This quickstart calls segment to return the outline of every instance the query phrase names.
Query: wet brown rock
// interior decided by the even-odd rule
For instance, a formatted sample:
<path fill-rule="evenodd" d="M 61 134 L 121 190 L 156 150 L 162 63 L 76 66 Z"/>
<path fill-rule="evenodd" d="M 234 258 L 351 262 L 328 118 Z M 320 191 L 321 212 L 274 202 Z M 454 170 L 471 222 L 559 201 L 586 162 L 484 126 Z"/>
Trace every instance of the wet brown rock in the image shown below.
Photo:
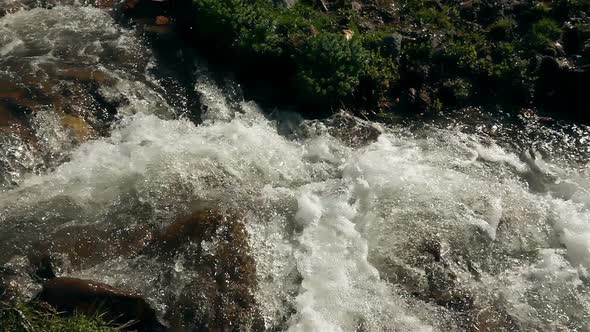
<path fill-rule="evenodd" d="M 17 105 L 27 110 L 34 112 L 40 109 L 41 105 L 40 103 L 30 98 L 26 90 L 16 87 L 16 84 L 11 86 L 0 87 L 0 99 L 0 103 L 7 103 L 13 105 Z M 6 83 L 0 80 L 0 86 L 4 85 Z"/>
<path fill-rule="evenodd" d="M 104 264 L 117 259 L 125 259 L 157 262 L 158 269 L 154 273 L 160 277 L 162 290 L 171 290 L 167 296 L 157 298 L 169 308 L 161 314 L 173 330 L 184 331 L 202 330 L 215 331 L 264 331 L 264 325 L 253 293 L 257 287 L 256 265 L 251 253 L 244 223 L 239 214 L 223 213 L 216 209 L 198 208 L 192 213 L 178 219 L 158 230 L 150 223 L 116 225 L 101 223 L 66 225 L 61 220 L 47 221 L 55 231 L 46 232 L 33 239 L 17 240 L 25 271 L 15 276 L 8 276 L 5 284 L 12 294 L 22 293 L 18 287 L 8 287 L 17 281 L 18 285 L 38 284 L 40 280 L 49 280 L 38 297 L 60 310 L 90 312 L 97 309 L 99 304 L 113 314 L 129 319 L 146 320 L 143 316 L 147 306 L 141 296 L 88 280 L 57 277 L 69 275 L 95 268 L 106 268 Z M 0 256 L 2 262 L 8 262 L 16 253 L 10 252 L 4 257 Z"/>
<path fill-rule="evenodd" d="M 0 99 L 4 98 L 9 99 L 21 99 L 26 95 L 26 91 L 20 87 L 11 80 L 7 79 L 0 79 Z"/>
<path fill-rule="evenodd" d="M 180 329 L 206 329 L 212 331 L 263 330 L 263 325 L 253 293 L 257 285 L 255 262 L 250 253 L 247 234 L 242 220 L 215 210 L 198 210 L 170 225 L 158 236 L 151 251 L 156 252 L 163 257 L 174 255 L 184 257 L 183 269 L 191 270 L 194 274 L 192 281 L 187 282 L 185 288 L 166 317 L 173 327 Z"/>
<path fill-rule="evenodd" d="M 42 109 L 43 109 L 43 104 L 40 102 L 36 100 L 24 98 L 17 101 L 16 104 L 32 112 L 36 112 Z"/>
<path fill-rule="evenodd" d="M 371 122 L 362 120 L 347 113 L 343 112 L 332 117 L 331 119 L 327 120 L 330 124 L 329 134 L 335 137 L 350 145 L 357 147 L 374 142 L 383 132 L 383 128 Z"/>
<path fill-rule="evenodd" d="M 38 143 L 37 138 L 29 127 L 21 120 L 16 117 L 10 109 L 4 106 L 0 102 L 0 133 L 12 134 L 17 136 L 24 141 L 28 143 L 31 148 L 38 148 Z"/>
<path fill-rule="evenodd" d="M 71 129 L 78 142 L 82 142 L 94 135 L 94 131 L 82 117 L 73 115 L 65 114 L 62 119 L 62 123 L 65 127 Z"/>
<path fill-rule="evenodd" d="M 133 9 L 137 7 L 140 1 L 138 0 L 129 0 L 125 2 L 123 6 L 123 10 L 128 10 Z"/>
<path fill-rule="evenodd" d="M 57 72 L 59 76 L 84 81 L 92 81 L 101 83 L 106 82 L 112 82 L 112 78 L 105 73 L 101 71 L 96 69 L 86 68 L 77 68 L 71 67 L 73 68 L 65 68 Z"/>
<path fill-rule="evenodd" d="M 98 134 L 104 134 L 101 130 L 113 118 L 109 118 L 110 112 L 116 106 L 106 104 L 104 100 L 97 98 L 99 87 L 114 84 L 117 79 L 102 71 L 94 68 L 80 68 L 68 66 L 64 67 L 54 67 L 42 68 L 46 75 L 42 76 L 31 73 L 24 74 L 20 79 L 20 84 L 27 86 L 27 90 L 19 90 L 18 85 L 5 83 L 0 78 L 0 95 L 4 94 L 5 98 L 0 97 L 0 102 L 8 105 L 10 109 L 18 109 L 21 113 L 19 118 L 29 118 L 35 113 L 41 111 L 51 111 L 59 114 L 64 128 L 72 132 L 73 143 L 80 143 Z"/>
<path fill-rule="evenodd" d="M 155 20 L 155 24 L 158 25 L 166 25 L 170 24 L 170 18 L 166 16 L 158 15 L 160 16 L 156 16 Z"/>
<path fill-rule="evenodd" d="M 101 229 L 94 226 L 72 226 L 61 229 L 52 235 L 50 242 L 36 244 L 38 251 L 38 257 L 64 257 L 68 259 L 71 268 L 76 270 L 91 267 L 112 259 L 137 256 L 149 242 L 152 238 L 152 233 L 148 228 L 141 225 L 127 228 Z"/>
<path fill-rule="evenodd" d="M 99 8 L 110 9 L 108 8 L 113 8 L 118 1 L 116 0 L 95 0 L 93 3 L 93 5 Z"/>
<path fill-rule="evenodd" d="M 223 218 L 219 212 L 214 210 L 200 210 L 192 213 L 189 217 L 176 221 L 163 230 L 157 238 L 158 243 L 156 245 L 160 247 L 161 250 L 168 251 L 176 249 L 188 241 L 192 241 L 199 243 L 206 238 L 210 239 L 213 235 L 213 233 L 217 226 L 220 225 L 222 218 Z"/>
<path fill-rule="evenodd" d="M 0 98 L 8 99 L 13 100 L 18 100 L 24 98 L 25 94 L 26 93 L 22 90 L 3 90 L 5 91 L 0 90 Z"/>
<path fill-rule="evenodd" d="M 141 331 L 154 331 L 163 330 L 163 326 L 159 323 L 155 312 L 146 301 L 138 294 L 115 288 L 103 283 L 80 279 L 60 277 L 51 280 L 43 285 L 43 289 L 38 296 L 38 300 L 46 302 L 60 311 L 91 314 L 104 311 L 106 319 L 123 324 L 131 322 L 130 328 Z"/>
<path fill-rule="evenodd" d="M 46 95 L 51 95 L 55 93 L 54 89 L 58 82 L 58 81 L 52 79 L 47 77 L 43 77 L 40 73 L 25 73 L 21 78 L 23 84 L 29 87 L 34 87 L 42 93 Z"/>

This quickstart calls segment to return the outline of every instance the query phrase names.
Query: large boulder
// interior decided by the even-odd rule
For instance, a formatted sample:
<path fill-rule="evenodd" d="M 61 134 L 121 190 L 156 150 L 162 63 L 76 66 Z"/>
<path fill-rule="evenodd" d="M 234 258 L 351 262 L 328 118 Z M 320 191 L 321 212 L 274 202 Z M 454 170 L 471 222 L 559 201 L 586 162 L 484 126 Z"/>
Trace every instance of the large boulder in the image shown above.
<path fill-rule="evenodd" d="M 98 309 L 107 311 L 124 320 L 136 320 L 141 323 L 133 328 L 152 331 L 147 327 L 156 324 L 155 315 L 145 298 L 157 305 L 158 313 L 170 328 L 182 331 L 203 330 L 221 331 L 246 330 L 257 331 L 264 330 L 264 324 L 254 293 L 257 287 L 256 262 L 252 256 L 244 223 L 239 213 L 223 212 L 217 208 L 197 207 L 186 214 L 180 213 L 179 217 L 163 220 L 158 224 L 147 222 L 151 215 L 135 216 L 143 222 L 134 223 L 111 218 L 98 222 L 78 222 L 70 225 L 67 219 L 53 218 L 42 223 L 32 220 L 21 222 L 5 219 L 4 231 L 14 234 L 14 228 L 27 228 L 26 234 L 42 234 L 32 238 L 16 236 L 12 239 L 0 237 L 0 249 L 5 248 L 0 254 L 0 297 L 26 302 L 38 291 L 39 283 L 43 283 L 43 290 L 37 297 L 63 311 L 92 313 Z M 129 281 L 129 273 L 135 273 L 142 278 L 139 282 Z"/>
<path fill-rule="evenodd" d="M 182 256 L 183 266 L 175 268 L 186 271 L 176 298 L 164 318 L 170 322 L 172 328 L 177 329 L 221 331 L 264 330 L 264 324 L 253 293 L 257 286 L 255 261 L 251 255 L 247 234 L 243 221 L 235 215 L 222 213 L 218 210 L 205 209 L 196 211 L 189 215 L 174 222 L 160 232 L 145 252 L 161 261 L 171 261 Z"/>

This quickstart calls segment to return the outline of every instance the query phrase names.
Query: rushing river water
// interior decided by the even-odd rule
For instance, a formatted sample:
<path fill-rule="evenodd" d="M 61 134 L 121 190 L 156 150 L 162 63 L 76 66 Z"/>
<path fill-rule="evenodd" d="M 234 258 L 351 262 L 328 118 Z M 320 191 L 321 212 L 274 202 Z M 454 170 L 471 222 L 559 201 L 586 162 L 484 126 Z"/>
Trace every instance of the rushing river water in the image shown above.
<path fill-rule="evenodd" d="M 590 331 L 590 130 L 583 126 L 564 125 L 540 126 L 534 117 L 470 121 L 470 111 L 455 121 L 442 119 L 432 124 L 381 125 L 340 113 L 326 120 L 305 120 L 291 112 L 261 110 L 255 103 L 241 99 L 236 85 L 211 78 L 201 60 L 186 63 L 187 51 L 179 48 L 162 64 L 140 29 L 122 27 L 107 10 L 76 4 L 47 7 L 3 0 L 2 9 L 25 8 L 0 18 L 0 269 L 24 297 L 38 291 L 39 261 L 50 261 L 51 274 L 94 280 L 143 294 L 171 330 L 187 331 L 200 329 L 298 331 Z M 214 218 L 213 229 L 186 232 L 181 220 L 205 224 Z M 200 217 L 204 210 L 220 217 Z M 180 71 L 170 65 L 184 61 Z"/>

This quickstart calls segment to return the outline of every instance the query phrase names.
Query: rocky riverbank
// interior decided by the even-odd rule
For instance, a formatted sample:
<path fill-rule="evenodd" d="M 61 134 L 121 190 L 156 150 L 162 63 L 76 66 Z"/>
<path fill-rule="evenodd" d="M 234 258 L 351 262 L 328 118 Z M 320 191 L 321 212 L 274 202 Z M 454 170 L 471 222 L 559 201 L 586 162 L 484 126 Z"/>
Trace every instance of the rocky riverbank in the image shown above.
<path fill-rule="evenodd" d="M 585 90 L 590 84 L 590 4 L 587 0 L 524 1 L 510 0 L 425 1 L 407 0 L 327 0 L 272 3 L 264 0 L 178 0 L 173 11 L 178 30 L 185 39 L 214 63 L 231 68 L 252 98 L 269 104 L 296 105 L 297 110 L 310 116 L 320 116 L 343 107 L 386 118 L 398 114 L 434 113 L 471 106 L 514 112 L 536 110 L 545 115 L 582 121 L 590 121 Z"/>

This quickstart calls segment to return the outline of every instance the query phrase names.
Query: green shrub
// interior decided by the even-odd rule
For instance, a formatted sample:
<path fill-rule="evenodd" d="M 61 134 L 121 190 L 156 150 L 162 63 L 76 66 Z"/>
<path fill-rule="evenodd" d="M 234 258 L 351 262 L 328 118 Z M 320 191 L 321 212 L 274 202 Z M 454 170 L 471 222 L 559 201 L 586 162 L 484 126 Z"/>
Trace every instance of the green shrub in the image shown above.
<path fill-rule="evenodd" d="M 401 19 L 410 23 L 411 24 L 416 24 L 421 26 L 425 26 L 431 29 L 439 29 L 448 32 L 455 30 L 455 23 L 460 23 L 460 18 L 457 5 L 445 5 L 441 6 L 437 1 L 427 0 L 401 0 L 396 3 L 401 8 L 400 17 Z"/>
<path fill-rule="evenodd" d="M 387 92 L 398 79 L 399 81 L 399 71 L 397 63 L 390 57 L 383 56 L 379 51 L 370 51 L 368 54 L 367 63 L 363 75 L 367 78 L 367 82 L 372 86 L 372 91 L 371 95 L 376 98 L 378 98 L 386 94 Z"/>
<path fill-rule="evenodd" d="M 198 14 L 197 27 L 197 32 L 204 34 L 213 35 L 218 39 L 221 44 L 232 44 L 237 35 L 237 28 L 240 24 L 236 13 L 244 9 L 243 5 L 241 1 L 227 0 L 194 0 L 193 4 Z"/>
<path fill-rule="evenodd" d="M 445 55 L 449 60 L 463 70 L 473 71 L 477 71 L 480 63 L 483 57 L 479 54 L 484 54 L 488 47 L 488 46 L 483 34 L 478 32 L 472 32 L 447 40 L 446 43 Z"/>
<path fill-rule="evenodd" d="M 429 61 L 432 55 L 432 47 L 430 39 L 424 38 L 426 39 L 414 40 L 410 40 L 402 45 L 402 55 L 406 60 L 406 61 L 414 63 L 419 61 L 424 62 Z"/>
<path fill-rule="evenodd" d="M 512 19 L 502 18 L 491 24 L 488 29 L 488 33 L 490 38 L 495 41 L 502 41 L 510 39 L 514 28 L 515 23 Z"/>
<path fill-rule="evenodd" d="M 244 52 L 249 52 L 262 55 L 280 55 L 283 51 L 281 47 L 283 39 L 278 33 L 278 23 L 273 12 L 275 9 L 268 2 L 259 0 L 250 2 L 242 0 L 194 0 L 194 5 L 199 14 L 198 31 L 213 36 L 224 48 L 236 48 Z"/>
<path fill-rule="evenodd" d="M 503 13 L 497 8 L 489 9 L 476 1 L 468 8 L 434 0 L 389 0 L 361 1 L 364 10 L 353 10 L 350 0 L 331 0 L 329 12 L 322 12 L 314 0 L 301 0 L 292 8 L 275 7 L 272 0 L 192 0 L 197 13 L 195 31 L 209 37 L 208 41 L 223 46 L 222 53 L 229 55 L 227 60 L 236 62 L 235 69 L 248 68 L 248 74 L 266 70 L 277 74 L 269 77 L 288 89 L 293 88 L 297 100 L 325 105 L 340 102 L 359 102 L 368 107 L 388 104 L 387 98 L 401 95 L 405 89 L 426 87 L 433 93 L 437 91 L 441 95 L 427 103 L 433 109 L 440 108 L 441 103 L 463 104 L 468 98 L 483 98 L 485 103 L 497 101 L 502 94 L 509 94 L 514 81 L 531 87 L 535 74 L 528 64 L 538 51 L 544 51 L 560 39 L 562 32 L 560 26 L 567 21 L 575 22 L 575 40 L 578 52 L 589 41 L 587 21 L 571 19 L 583 17 L 580 13 L 590 10 L 590 0 L 556 0 L 551 3 L 534 1 L 523 3 L 523 7 L 508 9 Z M 341 29 L 354 30 L 354 37 L 349 42 L 343 37 Z M 388 10 L 388 19 L 384 19 L 380 8 Z M 399 10 L 394 12 L 388 9 L 393 2 Z"/>
<path fill-rule="evenodd" d="M 273 6 L 267 0 L 193 0 L 197 15 L 200 32 L 210 34 L 225 48 L 233 52 L 257 56 L 272 57 L 292 62 L 296 69 L 297 92 L 299 99 L 315 102 L 330 103 L 346 98 L 350 99 L 357 90 L 361 77 L 367 76 L 385 80 L 384 84 L 389 84 L 384 71 L 389 64 L 385 61 L 372 57 L 357 38 L 347 41 L 342 34 L 336 17 L 321 13 L 308 4 L 300 3 L 290 8 L 278 8 Z M 365 66 L 370 59 L 379 60 L 379 65 L 384 65 L 383 69 Z"/>
<path fill-rule="evenodd" d="M 554 17 L 560 20 L 568 20 L 575 16 L 578 16 L 579 13 L 586 13 L 590 11 L 590 0 L 554 0 L 552 4 L 552 9 Z"/>
<path fill-rule="evenodd" d="M 544 18 L 533 24 L 530 31 L 528 35 L 528 41 L 531 46 L 537 49 L 545 48 L 549 46 L 560 38 L 562 32 L 557 22 L 552 19 L 548 18 Z"/>
<path fill-rule="evenodd" d="M 497 80 L 508 80 L 516 78 L 523 78 L 526 74 L 527 61 L 524 58 L 515 43 L 503 42 L 499 42 L 493 49 L 491 53 L 492 61 L 486 62 L 487 75 Z"/>
<path fill-rule="evenodd" d="M 437 8 L 421 8 L 416 12 L 416 16 L 421 23 L 436 28 L 446 30 L 452 30 L 453 28 L 452 18 L 448 14 L 452 11 L 451 7 L 444 7 L 442 10 Z"/>
<path fill-rule="evenodd" d="M 265 55 L 281 55 L 282 51 L 281 44 L 283 38 L 277 34 L 277 23 L 272 17 L 263 11 L 253 10 L 244 10 L 240 19 L 242 22 L 237 31 L 237 42 L 241 50 L 250 51 L 256 54 Z"/>
<path fill-rule="evenodd" d="M 472 88 L 472 84 L 464 79 L 456 78 L 443 82 L 441 89 L 446 91 L 450 96 L 454 102 L 461 104 L 466 103 L 469 97 L 471 96 L 473 87 Z"/>
<path fill-rule="evenodd" d="M 359 40 L 355 38 L 348 42 L 342 34 L 332 33 L 323 33 L 315 37 L 309 39 L 302 47 L 300 51 L 295 57 L 299 69 L 298 78 L 300 88 L 305 97 L 315 101 L 330 102 L 349 97 L 356 91 L 359 85 L 361 76 L 366 65 L 369 54 L 362 46 Z"/>

